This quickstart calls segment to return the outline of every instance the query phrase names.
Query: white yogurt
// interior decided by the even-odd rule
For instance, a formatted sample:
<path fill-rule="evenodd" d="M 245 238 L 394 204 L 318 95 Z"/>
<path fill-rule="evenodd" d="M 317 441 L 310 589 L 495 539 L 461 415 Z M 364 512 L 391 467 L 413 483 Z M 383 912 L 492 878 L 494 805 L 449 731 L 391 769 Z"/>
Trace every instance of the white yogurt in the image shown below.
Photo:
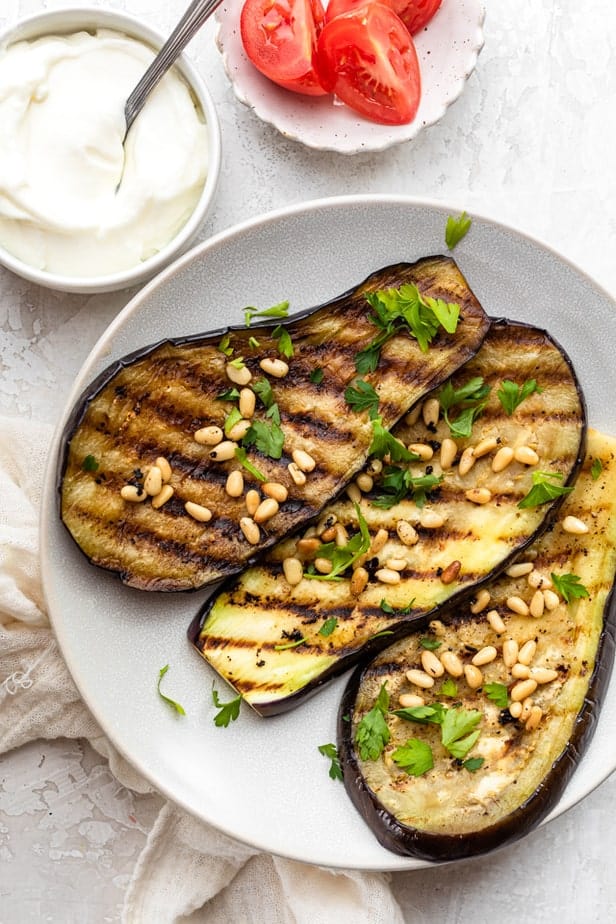
<path fill-rule="evenodd" d="M 152 50 L 141 42 L 118 32 L 102 29 L 93 34 L 85 32 L 19 42 L 0 52 L 0 244 L 17 258 L 38 269 L 76 277 L 105 275 L 134 267 L 163 248 L 187 222 L 202 192 L 208 168 L 208 133 L 201 111 L 197 109 L 186 84 L 173 70 L 163 78 L 134 123 L 123 146 L 125 100 L 155 55 Z"/>

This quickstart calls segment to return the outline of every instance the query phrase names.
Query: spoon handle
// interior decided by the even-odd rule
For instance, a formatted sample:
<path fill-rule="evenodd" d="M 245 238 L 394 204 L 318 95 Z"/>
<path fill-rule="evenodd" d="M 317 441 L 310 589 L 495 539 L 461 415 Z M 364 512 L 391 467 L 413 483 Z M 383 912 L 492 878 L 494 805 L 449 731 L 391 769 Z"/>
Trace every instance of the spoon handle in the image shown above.
<path fill-rule="evenodd" d="M 173 31 L 127 99 L 125 106 L 126 133 L 141 110 L 148 95 L 171 66 L 193 36 L 219 5 L 223 0 L 193 0 Z"/>

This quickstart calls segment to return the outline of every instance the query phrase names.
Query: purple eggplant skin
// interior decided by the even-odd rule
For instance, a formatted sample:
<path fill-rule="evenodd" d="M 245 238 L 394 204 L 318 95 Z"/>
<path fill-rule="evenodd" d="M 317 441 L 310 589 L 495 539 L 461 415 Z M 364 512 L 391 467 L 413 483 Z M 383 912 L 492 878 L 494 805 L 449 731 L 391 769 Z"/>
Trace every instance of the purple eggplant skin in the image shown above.
<path fill-rule="evenodd" d="M 460 303 L 462 319 L 455 337 L 439 330 L 427 355 L 422 353 L 417 342 L 401 330 L 383 346 L 378 370 L 366 376 L 379 386 L 384 427 L 392 425 L 416 399 L 447 377 L 451 366 L 462 365 L 480 346 L 490 322 L 451 257 L 438 256 L 379 269 L 343 295 L 288 318 L 283 324 L 293 338 L 296 352 L 285 377 L 271 382 L 286 441 L 280 460 L 250 447 L 249 460 L 270 480 L 284 483 L 290 495 L 262 532 L 259 545 L 250 545 L 241 533 L 240 520 L 246 513 L 242 498 L 232 498 L 223 490 L 227 474 L 241 465 L 237 459 L 216 463 L 192 437 L 202 426 L 222 425 L 232 406 L 217 397 L 231 386 L 226 374 L 227 357 L 219 350 L 220 339 L 229 332 L 236 356 L 243 355 L 251 373 L 265 379 L 258 362 L 265 356 L 278 356 L 280 344 L 275 333 L 281 318 L 267 319 L 252 329 L 240 325 L 202 334 L 164 340 L 121 358 L 98 376 L 79 398 L 65 427 L 58 464 L 59 516 L 90 562 L 117 574 L 124 583 L 143 590 L 178 591 L 197 589 L 236 572 L 256 560 L 283 535 L 316 517 L 326 501 L 346 485 L 367 456 L 373 430 L 366 414 L 349 416 L 343 393 L 356 374 L 354 359 L 377 335 L 366 294 L 412 282 L 425 294 Z M 121 504 L 120 490 L 162 454 L 172 463 L 174 496 L 155 512 L 149 504 Z M 287 470 L 292 448 L 311 444 L 319 473 L 300 489 L 293 482 Z M 183 509 L 187 500 L 209 507 L 215 513 L 205 529 Z M 82 463 L 90 454 L 101 464 L 96 476 L 83 471 Z M 323 382 L 317 386 L 310 376 L 318 366 L 327 369 Z"/>
<path fill-rule="evenodd" d="M 353 741 L 352 723 L 347 719 L 352 713 L 365 667 L 360 665 L 352 674 L 342 697 L 337 720 L 338 755 L 342 765 L 346 792 L 383 847 L 397 854 L 434 862 L 446 862 L 474 857 L 511 844 L 529 834 L 555 808 L 595 733 L 599 711 L 611 677 L 616 646 L 616 588 L 613 587 L 606 603 L 603 630 L 601 634 L 596 660 L 582 708 L 578 714 L 573 732 L 565 749 L 554 762 L 550 771 L 533 794 L 513 812 L 497 823 L 481 831 L 459 835 L 436 835 L 420 831 L 399 823 L 393 815 L 383 807 L 371 789 L 367 786 L 358 764 Z"/>

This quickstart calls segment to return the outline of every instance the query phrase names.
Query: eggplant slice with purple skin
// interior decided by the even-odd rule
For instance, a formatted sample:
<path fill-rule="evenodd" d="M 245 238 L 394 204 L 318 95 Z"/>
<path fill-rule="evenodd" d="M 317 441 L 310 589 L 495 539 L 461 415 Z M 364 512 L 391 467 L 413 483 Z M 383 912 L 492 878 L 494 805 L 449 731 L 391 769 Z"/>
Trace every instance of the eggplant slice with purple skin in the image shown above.
<path fill-rule="evenodd" d="M 315 517 L 331 497 L 337 494 L 365 462 L 374 435 L 368 415 L 349 414 L 343 393 L 357 375 L 355 357 L 382 334 L 366 296 L 409 284 L 445 314 L 449 304 L 460 306 L 457 328 L 449 333 L 431 316 L 434 338 L 425 352 L 399 321 L 376 352 L 378 367 L 363 376 L 378 392 L 383 427 L 389 428 L 420 398 L 478 351 L 490 323 L 452 258 L 437 256 L 381 269 L 350 291 L 328 303 L 280 323 L 280 319 L 156 344 L 121 359 L 100 375 L 79 399 L 66 428 L 59 489 L 62 521 L 91 563 L 117 573 L 125 584 L 144 590 L 178 591 L 198 588 L 243 569 L 283 536 Z M 287 498 L 263 525 L 240 523 L 247 515 L 245 493 L 264 482 L 282 484 Z M 251 431 L 242 437 L 235 431 L 240 455 L 231 445 L 231 459 L 218 447 L 204 444 L 210 433 L 194 434 L 212 427 L 225 431 L 225 446 L 235 421 Z M 254 417 L 247 410 L 242 424 L 238 401 L 241 386 L 258 395 Z M 315 469 L 305 474 L 306 458 L 291 477 L 294 449 L 309 453 Z M 238 497 L 226 490 L 229 473 L 244 484 Z M 170 465 L 170 471 L 147 476 L 161 456 Z M 266 359 L 277 361 L 264 372 L 260 362 Z"/>
<path fill-rule="evenodd" d="M 358 506 L 345 493 L 325 508 L 317 525 L 302 535 L 284 539 L 257 565 L 246 570 L 207 601 L 189 629 L 189 638 L 206 661 L 261 715 L 273 715 L 293 708 L 331 679 L 408 632 L 414 623 L 463 600 L 472 600 L 481 585 L 514 558 L 551 522 L 584 457 L 586 419 L 583 399 L 570 360 L 546 332 L 523 324 L 495 320 L 479 353 L 394 428 L 392 435 L 424 456 L 412 462 L 386 462 L 373 458 L 352 491 Z M 361 552 L 361 525 L 367 534 L 363 553 L 335 578 L 318 570 L 343 559 L 348 536 Z M 533 487 L 541 495 L 537 505 L 519 507 Z M 498 395 L 507 389 L 502 382 L 509 382 L 509 397 L 527 395 L 517 406 Z M 289 561 L 304 577 L 290 584 Z"/>
<path fill-rule="evenodd" d="M 347 793 L 382 845 L 393 852 L 432 861 L 448 861 L 481 854 L 526 835 L 554 808 L 590 741 L 612 670 L 616 627 L 616 596 L 613 585 L 616 563 L 616 440 L 591 430 L 584 468 L 560 512 L 558 523 L 529 549 L 526 559 L 531 570 L 514 578 L 504 575 L 488 586 L 491 598 L 485 611 L 473 616 L 465 607 L 450 613 L 446 624 L 439 619 L 390 646 L 352 675 L 341 702 L 338 723 L 338 749 Z M 512 596 L 530 605 L 536 594 L 543 595 L 543 607 L 534 608 L 536 615 L 513 612 L 510 605 Z M 418 687 L 414 681 L 426 676 L 432 668 L 433 687 Z M 579 523 L 565 521 L 570 516 L 589 527 L 586 533 L 579 532 Z M 448 663 L 453 672 L 436 667 Z"/>

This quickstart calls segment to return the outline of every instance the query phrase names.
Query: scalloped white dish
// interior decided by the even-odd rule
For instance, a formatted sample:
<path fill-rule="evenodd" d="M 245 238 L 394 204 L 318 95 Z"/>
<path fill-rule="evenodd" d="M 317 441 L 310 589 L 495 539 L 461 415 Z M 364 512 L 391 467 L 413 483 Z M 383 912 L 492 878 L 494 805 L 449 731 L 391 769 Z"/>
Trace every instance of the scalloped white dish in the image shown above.
<path fill-rule="evenodd" d="M 348 798 L 341 784 L 328 778 L 328 763 L 317 747 L 336 740 L 336 715 L 346 676 L 339 679 L 291 712 L 264 720 L 245 707 L 227 729 L 214 726 L 213 671 L 193 649 L 186 636 L 189 623 L 212 590 L 173 594 L 138 591 L 124 586 L 114 575 L 91 566 L 61 524 L 57 508 L 56 463 L 66 419 L 81 390 L 112 361 L 151 342 L 242 322 L 244 305 L 271 305 L 287 298 L 294 313 L 347 290 L 381 266 L 445 251 L 444 232 L 448 214 L 459 214 L 460 208 L 399 197 L 359 196 L 318 200 L 266 215 L 214 236 L 165 270 L 134 297 L 97 343 L 78 375 L 50 451 L 42 505 L 41 544 L 42 574 L 48 608 L 65 660 L 87 705 L 116 748 L 161 792 L 191 813 L 237 839 L 273 853 L 324 866 L 374 870 L 407 870 L 427 866 L 423 861 L 397 856 L 381 847 Z M 569 353 L 583 384 L 591 426 L 616 434 L 616 406 L 605 397 L 616 392 L 614 301 L 582 272 L 540 242 L 489 219 L 473 216 L 472 228 L 453 254 L 487 313 L 544 325 Z M 612 680 L 591 742 L 552 818 L 574 805 L 616 769 L 616 683 Z M 159 669 L 170 664 L 162 690 L 185 707 L 186 716 L 177 716 L 156 694 Z M 223 702 L 232 698 L 221 680 L 214 681 Z"/>
<path fill-rule="evenodd" d="M 320 97 L 303 96 L 280 88 L 258 72 L 244 53 L 239 24 L 243 0 L 225 0 L 215 15 L 218 25 L 216 41 L 223 58 L 224 67 L 238 100 L 254 111 L 261 120 L 272 125 L 284 136 L 311 148 L 347 154 L 381 151 L 414 138 L 425 128 L 439 121 L 453 102 L 458 99 L 475 67 L 484 42 L 483 25 L 485 10 L 481 0 L 444 0 L 441 7 L 426 28 L 414 37 L 420 65 L 422 84 L 421 102 L 415 119 L 409 124 L 397 126 L 382 125 L 366 120 L 341 103 L 334 101 L 334 96 Z"/>

